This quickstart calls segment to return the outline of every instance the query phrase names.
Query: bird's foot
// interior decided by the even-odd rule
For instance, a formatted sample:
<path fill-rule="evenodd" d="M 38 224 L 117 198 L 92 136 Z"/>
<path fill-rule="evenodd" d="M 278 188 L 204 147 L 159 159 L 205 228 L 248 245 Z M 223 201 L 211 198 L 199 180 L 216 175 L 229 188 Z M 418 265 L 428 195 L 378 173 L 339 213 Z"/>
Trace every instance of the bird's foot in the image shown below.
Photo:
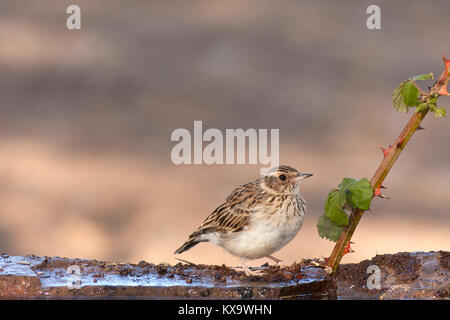
<path fill-rule="evenodd" d="M 249 267 L 239 266 L 237 267 L 232 267 L 233 270 L 240 272 L 243 270 L 246 276 L 250 277 L 251 276 L 262 276 L 266 274 L 265 271 L 266 270 L 259 270 L 261 269 L 255 270 L 251 270 Z"/>
<path fill-rule="evenodd" d="M 245 270 L 244 269 L 246 276 L 262 276 L 266 275 L 266 274 L 265 270 L 261 270 L 259 269 L 255 270 L 251 270 L 248 268 L 249 269 Z"/>
<path fill-rule="evenodd" d="M 258 269 L 256 270 L 252 270 L 245 264 L 244 259 L 239 259 L 241 264 L 241 267 L 244 271 L 246 276 L 262 276 L 266 274 L 265 271 L 265 270 Z"/>

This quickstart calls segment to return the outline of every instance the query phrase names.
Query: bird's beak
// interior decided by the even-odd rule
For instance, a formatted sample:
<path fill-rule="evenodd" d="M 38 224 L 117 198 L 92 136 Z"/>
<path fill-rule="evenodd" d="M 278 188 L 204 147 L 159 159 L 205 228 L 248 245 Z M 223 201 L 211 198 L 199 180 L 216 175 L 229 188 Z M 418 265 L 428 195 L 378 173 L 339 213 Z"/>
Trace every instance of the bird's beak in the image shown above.
<path fill-rule="evenodd" d="M 299 173 L 297 177 L 296 178 L 296 182 L 298 182 L 299 181 L 310 177 L 314 175 L 313 174 L 307 173 Z"/>

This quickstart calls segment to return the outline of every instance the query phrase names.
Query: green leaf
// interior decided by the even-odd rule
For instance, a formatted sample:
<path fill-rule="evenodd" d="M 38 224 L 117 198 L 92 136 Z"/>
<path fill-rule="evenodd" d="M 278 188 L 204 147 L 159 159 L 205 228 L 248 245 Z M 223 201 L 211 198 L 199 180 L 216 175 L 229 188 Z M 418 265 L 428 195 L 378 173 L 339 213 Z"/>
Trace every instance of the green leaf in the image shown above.
<path fill-rule="evenodd" d="M 402 112 L 408 112 L 408 107 L 405 105 L 402 93 L 402 89 L 404 85 L 408 80 L 403 82 L 394 90 L 393 95 L 393 101 L 394 107 L 397 111 Z"/>
<path fill-rule="evenodd" d="M 335 242 L 338 240 L 341 233 L 344 227 L 336 225 L 330 220 L 323 215 L 319 218 L 317 225 L 318 232 L 320 237 L 329 239 L 330 240 Z"/>
<path fill-rule="evenodd" d="M 436 106 L 435 112 L 434 110 L 435 116 L 436 118 L 445 117 L 446 117 L 446 112 L 445 108 L 441 107 L 443 108 L 437 108 Z"/>
<path fill-rule="evenodd" d="M 350 178 L 344 178 L 339 185 L 339 189 L 334 189 L 329 193 L 324 206 L 325 214 L 319 218 L 317 225 L 319 235 L 333 241 L 337 241 L 344 227 L 348 225 L 348 216 L 344 208 L 349 205 L 352 208 L 358 208 L 362 210 L 366 210 L 369 209 L 373 194 L 373 190 L 369 180 L 365 178 L 358 180 Z"/>
<path fill-rule="evenodd" d="M 325 203 L 325 217 L 329 219 L 334 223 L 340 226 L 344 226 L 348 225 L 348 217 L 344 210 L 342 209 L 346 202 L 345 194 L 338 190 L 332 190 L 329 194 Z"/>
<path fill-rule="evenodd" d="M 370 208 L 370 204 L 372 200 L 373 194 L 373 190 L 370 182 L 367 178 L 363 178 L 352 183 L 348 185 L 346 189 L 347 197 L 350 197 L 349 205 L 355 208 L 355 207 L 362 210 L 367 210 Z"/>
<path fill-rule="evenodd" d="M 409 79 L 404 81 L 394 90 L 393 95 L 393 100 L 394 108 L 401 112 L 408 112 L 409 107 L 419 106 L 419 97 L 421 92 L 420 88 L 416 85 L 415 81 L 422 80 L 433 79 L 434 77 L 433 73 L 427 73 L 429 74 L 417 75 Z M 420 109 L 425 110 L 424 105 Z"/>
<path fill-rule="evenodd" d="M 436 105 L 437 103 L 438 95 L 436 94 L 431 94 L 428 99 L 428 103 L 431 104 Z"/>
<path fill-rule="evenodd" d="M 342 182 L 339 185 L 339 189 L 342 190 L 346 188 L 347 188 L 347 186 L 355 182 L 356 180 L 357 179 L 347 178 L 343 178 Z"/>
<path fill-rule="evenodd" d="M 344 190 L 346 197 L 346 201 L 348 205 L 352 208 L 355 208 L 356 206 L 353 202 L 352 196 L 352 192 L 348 189 L 346 189 Z"/>
<path fill-rule="evenodd" d="M 433 73 L 430 72 L 429 74 L 421 75 L 417 75 L 413 77 L 412 78 L 413 81 L 420 80 L 422 80 L 433 79 L 434 77 Z"/>
<path fill-rule="evenodd" d="M 424 102 L 422 103 L 420 103 L 418 107 L 417 107 L 415 111 L 416 113 L 426 110 L 428 107 L 428 103 Z"/>
<path fill-rule="evenodd" d="M 402 95 L 404 104 L 408 107 L 418 106 L 419 102 L 419 96 L 420 92 L 413 80 L 408 80 L 402 86 L 400 94 Z"/>

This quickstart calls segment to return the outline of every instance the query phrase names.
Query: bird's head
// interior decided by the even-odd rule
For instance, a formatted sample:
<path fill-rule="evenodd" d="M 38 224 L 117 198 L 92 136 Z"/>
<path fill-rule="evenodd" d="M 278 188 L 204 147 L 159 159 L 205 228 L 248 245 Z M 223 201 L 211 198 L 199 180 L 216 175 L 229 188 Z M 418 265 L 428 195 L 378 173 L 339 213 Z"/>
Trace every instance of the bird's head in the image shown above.
<path fill-rule="evenodd" d="M 272 169 L 265 175 L 260 178 L 260 183 L 262 188 L 272 193 L 283 194 L 287 195 L 293 193 L 295 189 L 298 185 L 300 181 L 307 178 L 312 176 L 312 174 L 306 173 L 302 173 L 292 167 L 283 165 Z"/>

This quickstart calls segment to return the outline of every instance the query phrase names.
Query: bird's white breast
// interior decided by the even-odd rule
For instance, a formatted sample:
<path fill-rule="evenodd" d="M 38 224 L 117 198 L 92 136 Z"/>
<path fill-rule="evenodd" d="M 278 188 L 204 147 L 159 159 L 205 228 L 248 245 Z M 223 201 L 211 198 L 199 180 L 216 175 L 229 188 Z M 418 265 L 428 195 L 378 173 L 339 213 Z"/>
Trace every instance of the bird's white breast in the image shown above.
<path fill-rule="evenodd" d="M 282 207 L 275 213 L 266 211 L 263 206 L 253 214 L 251 220 L 247 229 L 242 231 L 218 235 L 213 236 L 210 240 L 223 248 L 230 253 L 237 256 L 248 259 L 256 259 L 265 257 L 279 250 L 293 239 L 300 229 L 303 223 L 305 212 L 304 202 L 300 206 L 301 210 L 298 210 L 297 204 L 298 198 L 290 200 L 294 201 L 289 204 L 289 201 L 284 201 Z"/>

